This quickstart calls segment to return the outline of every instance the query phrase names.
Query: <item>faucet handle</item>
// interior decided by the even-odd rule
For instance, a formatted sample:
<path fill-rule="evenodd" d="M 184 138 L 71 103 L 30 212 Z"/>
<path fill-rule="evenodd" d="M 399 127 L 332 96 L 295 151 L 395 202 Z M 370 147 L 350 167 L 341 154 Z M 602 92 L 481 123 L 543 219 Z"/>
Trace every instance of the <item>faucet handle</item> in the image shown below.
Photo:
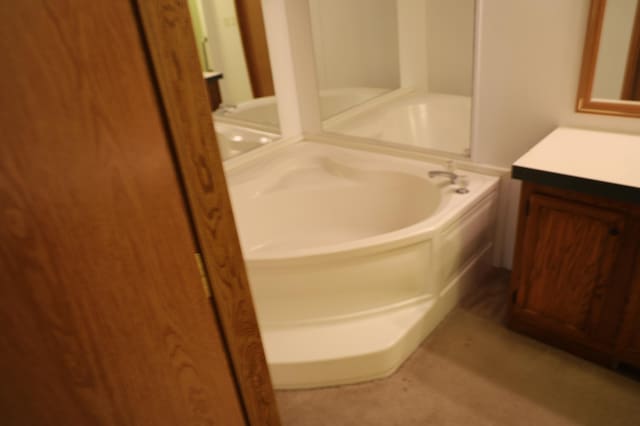
<path fill-rule="evenodd" d="M 448 160 L 446 163 L 446 170 L 453 173 L 455 172 L 456 166 L 455 162 L 452 160 Z"/>
<path fill-rule="evenodd" d="M 458 176 L 455 180 L 455 184 L 459 186 L 458 187 L 455 191 L 456 193 L 461 194 L 465 194 L 469 192 L 468 185 L 469 187 L 469 180 L 468 176 L 464 175 L 460 175 L 462 176 Z"/>

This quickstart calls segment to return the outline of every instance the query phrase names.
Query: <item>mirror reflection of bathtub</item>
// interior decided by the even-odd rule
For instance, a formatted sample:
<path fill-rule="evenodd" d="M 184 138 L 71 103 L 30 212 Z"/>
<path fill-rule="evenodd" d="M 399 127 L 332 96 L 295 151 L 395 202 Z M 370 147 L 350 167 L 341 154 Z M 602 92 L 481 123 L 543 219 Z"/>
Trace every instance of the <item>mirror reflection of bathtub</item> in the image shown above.
<path fill-rule="evenodd" d="M 246 124 L 255 123 L 275 131 L 279 128 L 279 123 L 276 96 L 267 96 L 240 103 L 231 108 L 223 108 L 213 113 L 216 121 L 220 120 L 237 124 Z M 325 90 L 320 93 L 320 106 L 322 119 L 326 119 L 379 96 L 389 91 L 388 89 L 380 88 L 359 87 L 357 88 L 346 88 Z"/>
<path fill-rule="evenodd" d="M 389 93 L 387 89 L 373 88 L 345 88 L 322 91 L 320 98 L 321 109 L 326 132 L 339 133 L 374 140 L 381 140 L 468 156 L 469 152 L 471 109 L 471 98 L 467 96 L 448 94 L 432 93 L 422 90 L 401 89 Z M 240 124 L 245 121 L 263 124 L 266 129 L 278 129 L 277 106 L 274 97 L 267 97 L 244 102 L 232 110 L 215 112 L 216 121 Z"/>
<path fill-rule="evenodd" d="M 274 133 L 253 129 L 215 121 L 215 127 L 218 145 L 223 160 L 227 160 L 235 157 L 239 155 L 270 143 L 278 139 L 279 135 Z"/>
<path fill-rule="evenodd" d="M 405 89 L 349 111 L 325 122 L 325 130 L 331 132 L 430 149 L 461 155 L 469 155 L 469 145 L 471 126 L 471 97 L 451 94 L 431 93 L 424 90 L 409 90 Z"/>

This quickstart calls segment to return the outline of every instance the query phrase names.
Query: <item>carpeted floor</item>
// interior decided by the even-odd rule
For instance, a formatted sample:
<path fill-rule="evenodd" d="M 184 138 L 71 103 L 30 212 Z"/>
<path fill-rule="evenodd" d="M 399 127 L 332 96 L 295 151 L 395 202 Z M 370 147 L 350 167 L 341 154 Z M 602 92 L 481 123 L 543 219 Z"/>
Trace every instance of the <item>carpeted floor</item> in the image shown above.
<path fill-rule="evenodd" d="M 556 425 L 640 425 L 640 382 L 634 380 L 508 330 L 503 324 L 506 305 L 507 272 L 499 272 L 450 314 L 393 376 L 388 378 L 363 384 L 304 391 L 278 391 L 277 397 L 284 426 L 341 425 L 533 425 L 537 426 Z"/>

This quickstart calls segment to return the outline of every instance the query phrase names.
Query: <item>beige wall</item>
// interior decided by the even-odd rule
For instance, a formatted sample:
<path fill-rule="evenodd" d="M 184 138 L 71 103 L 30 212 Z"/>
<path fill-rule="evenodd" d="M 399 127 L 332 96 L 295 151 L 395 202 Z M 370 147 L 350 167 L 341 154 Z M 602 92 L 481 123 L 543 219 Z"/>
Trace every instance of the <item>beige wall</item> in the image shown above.
<path fill-rule="evenodd" d="M 426 30 L 427 42 L 428 85 L 430 92 L 444 93 L 471 96 L 472 90 L 474 31 L 474 0 L 427 0 Z"/>
<path fill-rule="evenodd" d="M 211 61 L 214 65 L 214 70 L 223 72 L 223 77 L 219 83 L 224 104 L 236 104 L 253 98 L 241 39 L 233 0 L 201 0 L 204 21 L 209 39 L 210 55 Z"/>
<path fill-rule="evenodd" d="M 640 119 L 611 117 L 574 112 L 589 5 L 589 0 L 482 0 L 479 39 L 479 60 L 476 66 L 476 100 L 474 108 L 474 122 L 473 159 L 478 162 L 507 167 L 558 125 L 640 134 Z M 508 249 L 505 253 L 504 264 L 510 266 L 515 232 L 515 213 L 519 192 L 516 185 L 509 200 L 510 212 L 502 219 L 510 222 L 505 242 Z"/>
<path fill-rule="evenodd" d="M 479 162 L 503 166 L 508 166 L 554 128 L 560 125 L 633 133 L 640 133 L 640 119 L 612 117 L 574 112 L 590 0 L 484 0 L 480 18 L 479 61 L 477 65 L 477 100 L 475 114 L 477 129 L 475 136 L 474 159 Z"/>

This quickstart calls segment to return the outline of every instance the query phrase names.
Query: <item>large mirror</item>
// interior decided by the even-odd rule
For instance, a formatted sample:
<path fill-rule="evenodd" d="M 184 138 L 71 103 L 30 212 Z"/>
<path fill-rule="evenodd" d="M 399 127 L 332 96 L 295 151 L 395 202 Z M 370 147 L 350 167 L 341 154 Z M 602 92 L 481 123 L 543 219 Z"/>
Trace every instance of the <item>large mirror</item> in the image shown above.
<path fill-rule="evenodd" d="M 380 0 L 372 2 L 368 0 L 309 0 L 313 45 L 322 119 L 325 120 L 347 109 L 380 95 L 399 88 L 400 84 L 397 9 L 395 0 Z"/>
<path fill-rule="evenodd" d="M 250 0 L 189 0 L 188 3 L 204 78 L 206 83 L 212 110 L 215 116 L 215 124 L 218 142 L 223 158 L 228 159 L 266 144 L 278 138 L 279 121 L 260 1 Z"/>
<path fill-rule="evenodd" d="M 465 156 L 469 154 L 470 139 L 475 9 L 475 0 L 309 0 L 319 95 L 325 131 L 439 151 Z"/>
<path fill-rule="evenodd" d="M 584 112 L 640 117 L 640 0 L 592 0 L 589 22 L 586 38 L 582 72 L 578 96 L 577 111 Z"/>
<path fill-rule="evenodd" d="M 263 20 L 261 2 L 251 0 L 190 0 L 188 2 L 204 76 L 207 81 L 213 110 L 219 119 L 268 131 L 278 131 L 278 114 Z"/>

